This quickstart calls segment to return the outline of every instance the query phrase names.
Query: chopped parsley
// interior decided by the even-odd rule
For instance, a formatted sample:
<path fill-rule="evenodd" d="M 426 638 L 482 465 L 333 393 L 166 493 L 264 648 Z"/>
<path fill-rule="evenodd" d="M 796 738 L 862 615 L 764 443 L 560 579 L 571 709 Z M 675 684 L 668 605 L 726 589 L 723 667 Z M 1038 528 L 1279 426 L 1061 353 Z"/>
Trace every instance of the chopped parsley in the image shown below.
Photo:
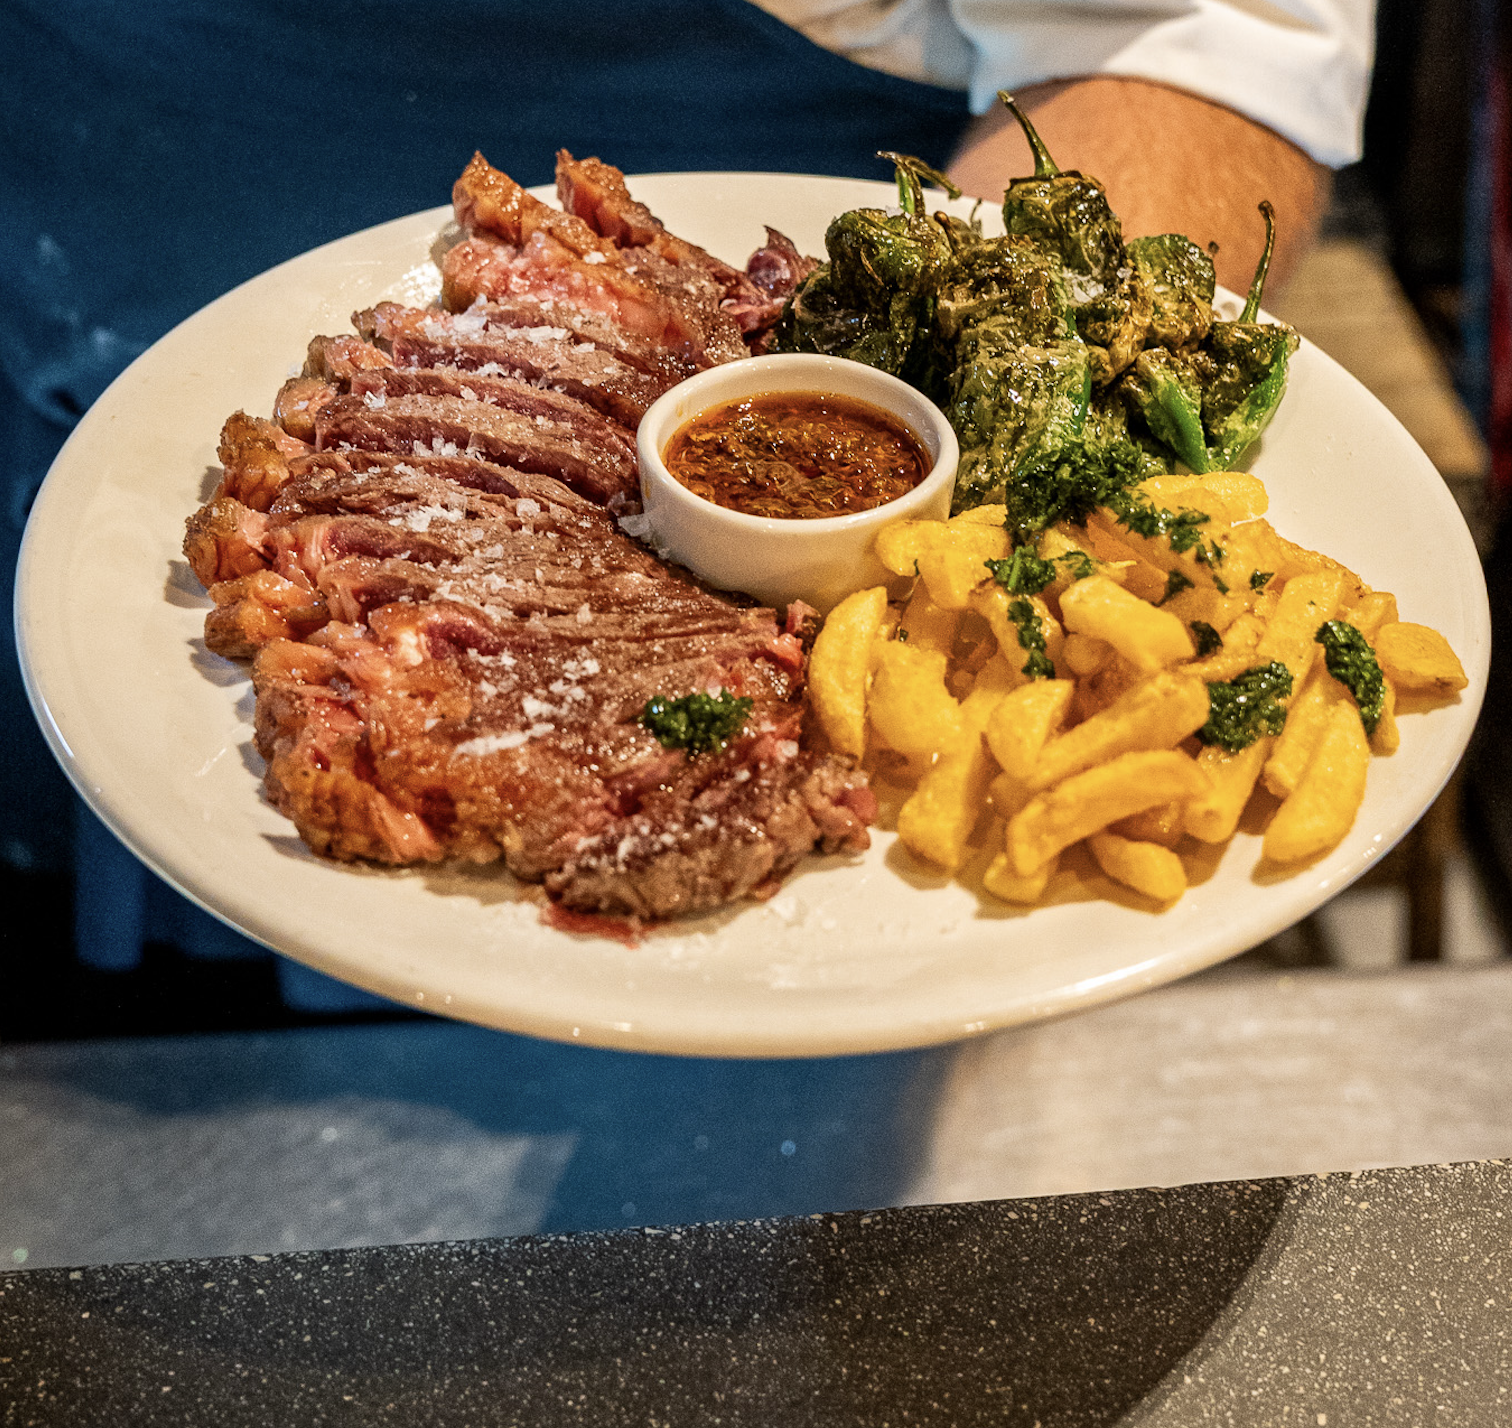
<path fill-rule="evenodd" d="M 1262 591 L 1274 577 L 1274 572 L 1256 570 L 1251 573 L 1249 585 L 1256 592 Z"/>
<path fill-rule="evenodd" d="M 1192 551 L 1197 562 L 1210 566 L 1220 565 L 1224 557 L 1224 550 L 1214 542 L 1203 540 L 1200 528 L 1211 519 L 1205 512 L 1189 509 L 1177 511 L 1157 506 L 1124 490 L 1111 496 L 1106 504 L 1119 523 L 1132 532 L 1148 539 L 1164 537 L 1173 551 L 1179 554 Z"/>
<path fill-rule="evenodd" d="M 1193 582 L 1180 571 L 1174 569 L 1168 572 L 1166 591 L 1160 603 L 1165 603 L 1184 590 L 1193 588 Z"/>
<path fill-rule="evenodd" d="M 1073 550 L 1049 560 L 1039 558 L 1029 546 L 1019 546 L 1008 559 L 984 561 L 992 578 L 1009 593 L 1029 595 L 1038 594 L 1058 577 L 1057 565 L 1062 566 L 1076 580 L 1087 578 L 1096 572 L 1095 562 L 1082 551 Z"/>
<path fill-rule="evenodd" d="M 1197 657 L 1202 658 L 1223 647 L 1223 642 L 1219 633 L 1210 623 L 1202 621 L 1192 621 L 1189 627 L 1193 636 Z"/>
<path fill-rule="evenodd" d="M 1032 678 L 1053 678 L 1055 673 L 1053 664 L 1046 654 L 1046 643 L 1041 620 L 1028 600 L 1023 598 L 1012 601 L 1007 608 L 1007 616 L 1017 626 L 1019 645 L 1030 654 L 1021 672 Z"/>
<path fill-rule="evenodd" d="M 717 697 L 704 693 L 695 693 L 673 700 L 659 694 L 648 700 L 637 720 L 667 748 L 686 748 L 690 754 L 713 751 L 722 747 L 736 734 L 750 713 L 754 701 L 747 697 L 736 698 L 723 687 Z"/>
<path fill-rule="evenodd" d="M 1290 696 L 1292 685 L 1291 673 L 1284 664 L 1273 661 L 1246 671 L 1231 681 L 1208 683 L 1210 705 L 1208 721 L 1196 732 L 1199 741 L 1208 745 L 1218 745 L 1232 754 L 1247 747 L 1262 735 L 1278 735 L 1284 726 L 1287 711 L 1280 702 Z"/>
<path fill-rule="evenodd" d="M 1361 720 L 1367 734 L 1373 734 L 1384 711 L 1385 687 L 1382 672 L 1372 649 L 1361 632 L 1347 621 L 1331 620 L 1321 626 L 1314 637 L 1323 647 L 1326 667 L 1329 674 L 1349 690 L 1359 709 Z"/>

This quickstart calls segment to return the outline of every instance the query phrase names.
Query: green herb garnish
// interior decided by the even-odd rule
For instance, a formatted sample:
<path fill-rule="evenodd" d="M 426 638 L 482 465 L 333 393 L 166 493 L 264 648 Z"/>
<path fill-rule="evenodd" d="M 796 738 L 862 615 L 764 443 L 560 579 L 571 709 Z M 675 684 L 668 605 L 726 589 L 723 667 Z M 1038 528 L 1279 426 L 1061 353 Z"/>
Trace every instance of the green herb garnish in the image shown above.
<path fill-rule="evenodd" d="M 1178 570 L 1168 571 L 1166 592 L 1159 603 L 1164 604 L 1185 589 L 1193 588 L 1193 582 L 1184 574 Z"/>
<path fill-rule="evenodd" d="M 1262 591 L 1274 576 L 1274 572 L 1256 570 L 1250 575 L 1250 584 L 1252 589 L 1257 592 Z"/>
<path fill-rule="evenodd" d="M 1218 745 L 1232 754 L 1247 747 L 1262 735 L 1278 735 L 1284 726 L 1287 711 L 1280 702 L 1290 696 L 1293 678 L 1285 664 L 1273 661 L 1246 671 L 1231 681 L 1208 683 L 1210 706 L 1208 721 L 1196 732 L 1199 741 L 1208 745 Z"/>
<path fill-rule="evenodd" d="M 712 751 L 723 747 L 740 730 L 754 703 L 749 697 L 735 698 L 727 689 L 721 689 L 717 697 L 698 692 L 673 700 L 659 694 L 648 700 L 637 720 L 667 748 L 685 748 L 692 754 Z"/>
<path fill-rule="evenodd" d="M 1029 546 L 1019 546 L 1008 559 L 984 561 L 993 579 L 1009 593 L 1031 595 L 1040 593 L 1057 578 L 1056 565 L 1064 567 L 1074 581 L 1088 578 L 1097 572 L 1095 562 L 1082 551 L 1072 550 L 1050 560 L 1040 559 Z"/>
<path fill-rule="evenodd" d="M 1210 623 L 1202 621 L 1192 621 L 1189 627 L 1193 635 L 1197 658 L 1203 658 L 1221 648 L 1224 642 L 1218 632 Z"/>
<path fill-rule="evenodd" d="M 1018 628 L 1019 645 L 1030 654 L 1021 672 L 1032 678 L 1053 678 L 1055 673 L 1053 664 L 1045 653 L 1046 644 L 1042 623 L 1034 609 L 1027 599 L 1019 599 L 1011 602 L 1006 609 L 1007 616 Z"/>
<path fill-rule="evenodd" d="M 1368 642 L 1357 628 L 1345 621 L 1331 620 L 1320 627 L 1314 639 L 1323 646 L 1326 667 L 1329 674 L 1345 686 L 1354 698 L 1366 733 L 1373 735 L 1384 710 L 1385 686 L 1380 666 Z"/>
<path fill-rule="evenodd" d="M 1111 496 L 1106 503 L 1118 522 L 1132 532 L 1148 539 L 1164 537 L 1173 551 L 1180 554 L 1191 550 L 1199 563 L 1214 566 L 1221 564 L 1224 558 L 1224 550 L 1214 542 L 1203 540 L 1200 528 L 1211 520 L 1206 513 L 1192 509 L 1174 510 L 1157 506 L 1126 491 L 1120 491 Z"/>

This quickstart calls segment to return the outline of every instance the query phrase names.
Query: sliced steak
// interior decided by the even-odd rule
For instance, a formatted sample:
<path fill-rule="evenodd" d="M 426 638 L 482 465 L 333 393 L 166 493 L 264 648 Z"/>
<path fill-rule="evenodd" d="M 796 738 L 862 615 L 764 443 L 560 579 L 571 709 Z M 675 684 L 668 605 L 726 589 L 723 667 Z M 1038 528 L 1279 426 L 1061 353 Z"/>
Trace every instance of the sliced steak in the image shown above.
<path fill-rule="evenodd" d="M 533 417 L 465 397 L 415 394 L 390 397 L 372 393 L 335 398 L 316 414 L 317 449 L 345 447 L 408 454 L 479 457 L 498 464 L 550 475 L 601 503 L 639 489 L 635 465 L 621 450 L 588 443 L 573 427 L 541 416 Z"/>
<path fill-rule="evenodd" d="M 611 235 L 538 202 L 477 157 L 453 194 L 459 219 L 473 235 L 448 253 L 449 297 L 469 310 L 451 313 L 385 304 L 354 316 L 359 335 L 314 338 L 302 374 L 283 386 L 272 423 L 237 412 L 222 431 L 223 480 L 213 499 L 189 521 L 184 550 L 215 601 L 205 631 L 211 649 L 254 662 L 257 746 L 267 762 L 266 793 L 321 855 L 395 863 L 499 859 L 571 911 L 661 919 L 767 893 L 806 851 L 865 848 L 876 803 L 850 761 L 800 748 L 804 646 L 771 612 L 711 593 L 624 536 L 609 511 L 634 507 L 634 429 L 650 402 L 693 369 L 743 353 L 730 296 L 764 289 L 669 234 L 629 197 L 618 170 L 565 157 L 574 194 Z M 724 690 L 753 702 L 747 721 L 722 750 L 694 755 L 664 747 L 638 721 L 649 698 Z"/>
<path fill-rule="evenodd" d="M 520 379 L 573 397 L 633 430 L 652 402 L 675 382 L 670 378 L 653 376 L 609 353 L 579 340 L 569 330 L 558 328 L 490 328 L 474 323 L 469 313 L 456 317 L 428 310 L 403 308 L 396 304 L 383 304 L 355 315 L 358 326 L 389 346 L 394 364 L 401 367 L 448 367 Z"/>
<path fill-rule="evenodd" d="M 864 783 L 843 761 L 798 752 L 800 652 L 769 611 L 739 607 L 680 578 L 626 538 L 598 511 L 547 510 L 533 500 L 466 491 L 453 504 L 456 517 L 413 532 L 415 476 L 369 473 L 371 483 L 394 482 L 394 513 L 387 518 L 301 515 L 292 486 L 270 524 L 289 553 L 278 565 L 311 581 L 329 613 L 326 625 L 304 637 L 332 655 L 312 660 L 281 638 L 263 648 L 256 665 L 259 747 L 269 762 L 268 791 L 313 847 L 331 856 L 395 862 L 501 856 L 518 876 L 541 880 L 569 907 L 624 915 L 659 917 L 710 907 L 761 889 L 811 847 L 864 847 Z M 720 754 L 692 756 L 664 749 L 636 720 L 649 697 L 722 688 L 754 699 L 746 729 Z M 411 558 L 361 559 L 356 547 L 377 551 L 420 540 Z"/>

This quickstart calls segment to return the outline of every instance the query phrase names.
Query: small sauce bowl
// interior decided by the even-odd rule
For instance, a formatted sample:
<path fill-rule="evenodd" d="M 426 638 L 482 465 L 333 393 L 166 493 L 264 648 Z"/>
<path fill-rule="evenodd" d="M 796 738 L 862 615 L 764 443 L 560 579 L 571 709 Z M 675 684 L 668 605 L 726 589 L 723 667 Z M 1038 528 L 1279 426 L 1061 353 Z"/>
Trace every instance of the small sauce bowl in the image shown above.
<path fill-rule="evenodd" d="M 949 513 L 959 456 L 957 437 L 936 404 L 900 379 L 861 363 L 815 354 L 779 354 L 740 360 L 706 370 L 670 389 L 650 407 L 639 426 L 637 441 L 642 500 L 652 543 L 658 550 L 718 588 L 742 591 L 779 610 L 798 599 L 825 613 L 855 590 L 888 583 L 893 579 L 874 554 L 873 544 L 879 531 L 901 520 L 944 519 Z M 851 397 L 892 413 L 917 435 L 932 464 L 922 482 L 904 495 L 870 510 L 809 519 L 756 516 L 719 506 L 693 493 L 670 474 L 661 457 L 669 441 L 682 426 L 711 408 L 763 393 L 816 392 Z"/>

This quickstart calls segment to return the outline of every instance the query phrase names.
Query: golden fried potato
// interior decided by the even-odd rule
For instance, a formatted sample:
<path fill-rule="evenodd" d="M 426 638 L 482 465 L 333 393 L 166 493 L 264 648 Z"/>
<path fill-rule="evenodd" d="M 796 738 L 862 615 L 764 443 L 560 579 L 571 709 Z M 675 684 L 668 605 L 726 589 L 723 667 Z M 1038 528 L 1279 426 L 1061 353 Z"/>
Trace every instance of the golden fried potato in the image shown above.
<path fill-rule="evenodd" d="M 926 586 L 921 581 L 915 587 L 903 610 L 898 622 L 899 640 L 911 644 L 914 648 L 933 649 L 947 656 L 951 653 L 960 622 L 961 611 L 943 609 L 934 602 Z"/>
<path fill-rule="evenodd" d="M 979 673 L 973 690 L 959 706 L 960 733 L 942 751 L 899 811 L 897 829 L 900 838 L 915 854 L 954 873 L 965 859 L 969 839 L 986 806 L 988 788 L 996 769 L 983 740 L 984 730 L 1009 693 L 1018 672 L 996 655 Z"/>
<path fill-rule="evenodd" d="M 1276 608 L 1256 649 L 1256 663 L 1279 662 L 1285 664 L 1292 674 L 1294 692 L 1301 688 L 1319 652 L 1316 635 L 1321 625 L 1335 617 L 1346 589 L 1346 575 L 1334 569 L 1291 577 L 1282 588 Z"/>
<path fill-rule="evenodd" d="M 947 661 L 944 653 L 895 640 L 884 647 L 868 698 L 868 715 L 872 726 L 888 746 L 904 754 L 927 756 L 938 754 L 960 735 L 960 707 L 945 685 Z"/>
<path fill-rule="evenodd" d="M 1135 841 L 1104 830 L 1087 837 L 1087 846 L 1100 867 L 1110 878 L 1156 901 L 1171 902 L 1181 897 L 1187 889 L 1186 869 L 1177 853 L 1156 843 Z"/>
<path fill-rule="evenodd" d="M 1109 831 L 1136 842 L 1149 842 L 1173 849 L 1180 843 L 1185 835 L 1185 814 L 1188 804 L 1172 802 L 1148 809 L 1110 825 Z"/>
<path fill-rule="evenodd" d="M 1208 843 L 1222 843 L 1232 837 L 1258 780 L 1274 741 L 1270 736 L 1262 736 L 1244 749 L 1231 753 L 1217 746 L 1205 746 L 1197 756 L 1197 764 L 1209 775 L 1211 786 L 1208 792 L 1188 800 L 1184 806 L 1183 823 L 1185 831 L 1197 840 Z"/>
<path fill-rule="evenodd" d="M 1044 655 L 1059 669 L 1064 639 L 1063 628 L 1041 596 L 1012 595 L 994 581 L 978 586 L 971 596 L 971 608 L 986 620 L 998 644 L 999 651 L 1020 669 L 1027 663 L 1031 652 L 1023 643 L 1020 625 L 1011 617 L 1010 612 L 1019 602 L 1027 602 L 1038 625 L 1039 632 L 1045 642 Z"/>
<path fill-rule="evenodd" d="M 1174 750 L 1131 752 L 1077 774 L 1037 796 L 1007 823 L 1006 847 L 1014 872 L 1026 877 L 1065 848 L 1119 820 L 1160 804 L 1201 796 L 1211 785 L 1207 774 L 1186 754 Z"/>
<path fill-rule="evenodd" d="M 1052 858 L 1027 876 L 1016 873 L 1006 852 L 999 852 L 993 858 L 984 874 L 983 883 L 986 890 L 1003 901 L 1019 905 L 1027 905 L 1038 901 L 1043 895 L 1058 866 L 1058 858 Z"/>
<path fill-rule="evenodd" d="M 1464 689 L 1468 682 L 1461 663 L 1446 640 L 1438 631 L 1423 625 L 1400 621 L 1380 627 L 1374 650 L 1383 671 L 1396 688 L 1445 695 Z"/>
<path fill-rule="evenodd" d="M 1069 707 L 1074 688 L 1071 680 L 1032 680 L 1009 693 L 993 712 L 986 725 L 987 743 L 999 766 L 1022 784 L 1030 776 L 1048 739 L 1058 731 Z"/>
<path fill-rule="evenodd" d="M 887 592 L 884 586 L 853 593 L 831 611 L 814 642 L 809 665 L 809 690 L 815 713 L 833 749 L 860 759 L 866 746 L 866 693 L 873 659 L 881 657 L 876 643 L 887 613 Z"/>
<path fill-rule="evenodd" d="M 984 561 L 1005 558 L 1011 549 L 1008 533 L 1002 528 L 968 522 L 947 524 L 929 521 L 901 522 L 880 532 L 874 549 L 883 565 L 895 575 L 920 575 L 937 604 L 948 609 L 964 609 L 970 590 L 989 576 Z"/>
<path fill-rule="evenodd" d="M 1206 684 L 1179 672 L 1163 671 L 1141 681 L 1100 712 L 1046 743 L 1024 780 L 1031 792 L 1038 792 L 1088 768 L 1135 750 L 1171 749 L 1202 726 L 1208 718 L 1209 700 Z"/>
<path fill-rule="evenodd" d="M 1328 725 L 1312 759 L 1297 786 L 1276 811 L 1263 837 L 1263 854 L 1270 862 L 1293 863 L 1316 857 L 1339 843 L 1351 828 L 1364 797 L 1371 752 L 1358 713 L 1352 704 L 1340 701 L 1330 709 Z"/>
<path fill-rule="evenodd" d="M 1285 726 L 1275 740 L 1262 774 L 1266 788 L 1277 797 L 1284 798 L 1295 790 L 1312 759 L 1330 722 L 1333 707 L 1341 701 L 1349 702 L 1348 691 L 1319 664 L 1311 673 L 1299 693 L 1294 694 L 1288 706 Z"/>
<path fill-rule="evenodd" d="M 1259 478 L 1242 472 L 1212 472 L 1200 475 L 1187 473 L 1155 477 L 1140 483 L 1135 489 L 1144 495 L 1157 507 L 1194 509 L 1208 515 L 1212 523 L 1232 526 L 1264 515 L 1268 509 L 1268 494 Z"/>
<path fill-rule="evenodd" d="M 1071 585 L 1060 598 L 1066 630 L 1102 639 L 1142 671 L 1153 672 L 1177 661 L 1191 659 L 1196 652 L 1190 634 L 1180 618 L 1152 606 L 1104 575 L 1095 575 Z"/>

